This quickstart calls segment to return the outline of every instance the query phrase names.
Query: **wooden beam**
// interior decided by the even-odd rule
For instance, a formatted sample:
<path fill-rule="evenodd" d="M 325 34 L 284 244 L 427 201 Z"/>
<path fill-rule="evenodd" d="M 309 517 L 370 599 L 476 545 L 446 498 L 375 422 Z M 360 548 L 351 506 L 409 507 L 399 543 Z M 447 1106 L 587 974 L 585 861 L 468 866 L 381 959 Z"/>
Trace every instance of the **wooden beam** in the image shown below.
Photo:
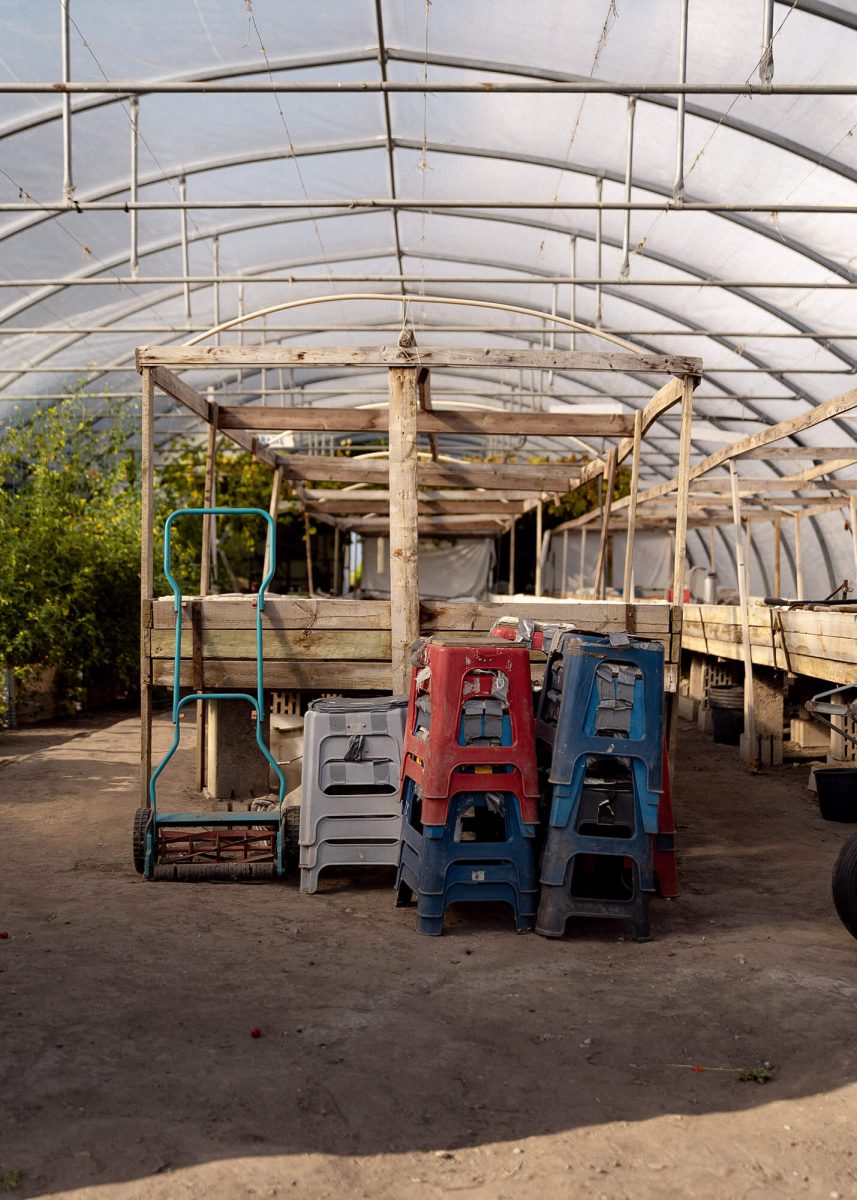
<path fill-rule="evenodd" d="M 793 418 L 767 428 L 722 448 L 692 467 L 689 473 L 689 483 L 715 468 L 784 438 L 793 436 L 824 422 L 857 408 L 857 389 L 852 389 L 816 406 Z M 679 485 L 677 477 L 642 492 L 638 499 L 640 504 L 671 494 Z M 585 523 L 591 523 L 594 518 L 592 513 L 566 523 L 570 529 Z M 616 502 L 616 509 L 628 507 L 628 497 Z"/>
<path fill-rule="evenodd" d="M 541 412 L 499 409 L 472 409 L 419 411 L 417 419 L 418 432 L 434 437 L 445 434 L 614 437 L 627 435 L 633 428 L 633 415 L 618 413 L 577 413 L 570 407 L 568 412 Z M 219 426 L 224 430 L 363 432 L 388 433 L 388 408 L 255 406 L 247 405 L 220 405 Z"/>
<path fill-rule="evenodd" d="M 136 353 L 137 371 L 150 367 L 185 368 L 268 366 L 336 366 L 437 368 L 442 367 L 482 367 L 665 373 L 673 375 L 700 375 L 703 360 L 693 357 L 642 353 L 578 351 L 550 349 L 448 348 L 404 348 L 397 345 L 368 349 L 348 347 L 244 346 L 197 346 L 138 347 Z"/>
<path fill-rule="evenodd" d="M 418 511 L 420 515 L 482 515 L 491 514 L 507 516 L 522 515 L 525 510 L 523 502 L 507 502 L 499 498 L 487 499 L 476 493 L 472 499 L 464 501 L 438 501 L 419 498 Z M 382 495 L 380 501 L 366 498 L 349 499 L 347 492 L 344 497 L 322 502 L 306 500 L 305 505 L 306 511 L 319 515 L 325 513 L 336 515 L 357 515 L 387 512 L 389 505 L 389 495 Z M 343 494 L 327 493 L 335 497 Z"/>
<path fill-rule="evenodd" d="M 432 410 L 432 405 L 430 371 L 426 368 L 422 368 L 418 375 L 418 390 L 420 410 L 429 414 Z M 437 438 L 434 433 L 429 433 L 428 439 L 432 460 L 437 463 L 439 456 Z"/>
<path fill-rule="evenodd" d="M 515 595 L 515 566 L 516 544 L 516 529 L 517 521 L 513 519 L 509 532 L 510 536 L 509 553 L 509 580 L 508 589 L 509 595 Z"/>
<path fill-rule="evenodd" d="M 827 447 L 807 446 L 786 446 L 782 447 L 759 448 L 745 452 L 743 457 L 750 459 L 762 459 L 766 461 L 781 460 L 798 460 L 819 461 L 843 458 L 853 455 L 854 446 Z"/>
<path fill-rule="evenodd" d="M 633 582 L 634 544 L 636 528 L 637 498 L 639 483 L 640 454 L 642 434 L 642 413 L 638 411 L 635 415 L 635 424 L 633 440 L 632 466 L 627 523 L 626 552 L 625 557 L 623 587 L 623 598 L 626 603 L 631 603 L 633 598 Z M 562 537 L 567 538 L 569 532 L 565 530 Z"/>
<path fill-rule="evenodd" d="M 572 464 L 518 464 L 446 462 L 436 464 L 422 460 L 418 465 L 418 480 L 421 486 L 447 487 L 472 487 L 503 491 L 513 489 L 539 495 L 545 492 L 566 493 L 575 486 L 578 472 Z M 387 462 L 383 459 L 361 456 L 349 458 L 299 455 L 280 456 L 276 462 L 283 468 L 285 479 L 306 480 L 387 485 L 388 477 Z"/>
<path fill-rule="evenodd" d="M 140 631 L 141 758 L 139 803 L 140 807 L 149 807 L 148 785 L 152 764 L 152 679 L 149 647 L 154 579 L 153 564 L 153 474 L 154 446 L 154 383 L 151 370 L 143 370 L 142 377 L 141 473 L 141 563 L 140 576 L 141 598 Z"/>
<path fill-rule="evenodd" d="M 476 488 L 466 489 L 434 489 L 420 488 L 418 500 L 432 503 L 447 502 L 467 502 L 475 509 L 482 501 L 512 502 L 525 501 L 527 507 L 535 507 L 535 501 L 532 491 L 504 491 L 502 498 Z M 351 487 L 346 490 L 336 490 L 306 487 L 301 487 L 301 497 L 309 503 L 318 502 L 324 505 L 328 502 L 347 500 L 364 500 L 387 507 L 389 503 L 389 489 L 379 487 Z"/>
<path fill-rule="evenodd" d="M 410 649 L 419 634 L 417 459 L 417 412 L 418 404 L 417 371 L 413 368 L 406 369 L 394 368 L 389 371 L 389 428 L 390 568 L 392 667 L 393 692 L 399 694 L 408 694 L 411 674 Z"/>
<path fill-rule="evenodd" d="M 539 499 L 536 510 L 535 564 L 535 578 L 534 593 L 536 597 L 542 596 L 542 551 L 543 529 L 543 501 Z"/>
<path fill-rule="evenodd" d="M 308 514 L 304 512 L 305 550 L 306 556 L 307 586 L 308 594 L 311 599 L 314 595 L 314 586 L 310 519 Z"/>
<path fill-rule="evenodd" d="M 679 460 L 677 482 L 677 497 L 675 527 L 675 550 L 673 576 L 673 604 L 678 605 L 683 604 L 686 569 L 686 539 L 688 512 L 688 496 L 690 465 L 694 379 L 684 379 L 682 389 L 682 403 L 679 448 Z"/>
<path fill-rule="evenodd" d="M 276 524 L 278 515 L 282 480 L 282 469 L 277 467 L 273 474 L 271 495 L 269 507 L 269 514 L 274 522 L 274 532 L 267 530 L 263 572 L 264 577 L 268 574 L 272 561 L 275 561 L 276 549 Z"/>
<path fill-rule="evenodd" d="M 157 367 L 151 372 L 155 385 L 211 425 L 214 417 L 211 405 L 201 394 L 165 367 Z M 271 466 L 277 466 L 275 457 L 271 452 L 257 444 L 257 440 L 245 432 L 237 430 L 228 430 L 227 435 L 233 442 L 249 452 L 255 457 Z"/>
<path fill-rule="evenodd" d="M 497 519 L 476 520 L 468 517 L 464 525 L 452 526 L 445 519 L 420 518 L 418 533 L 420 538 L 450 539 L 494 537 L 506 531 L 506 523 Z M 377 524 L 374 520 L 357 517 L 352 520 L 343 520 L 341 527 L 365 537 L 389 537 L 391 527 L 388 521 Z"/>
<path fill-rule="evenodd" d="M 658 418 L 682 400 L 682 380 L 674 377 L 661 387 L 641 411 L 641 433 L 643 437 Z M 580 484 L 582 485 L 603 474 L 606 466 L 605 459 L 598 459 L 583 466 Z M 630 430 L 631 435 L 620 442 L 617 451 L 617 465 L 621 464 L 630 455 L 634 452 L 634 432 Z"/>
<path fill-rule="evenodd" d="M 602 517 L 599 549 L 595 575 L 595 592 L 600 599 L 604 599 L 606 592 L 606 558 L 609 530 L 610 517 L 612 508 L 616 466 L 616 450 L 612 447 L 607 453 L 606 490 Z"/>
<path fill-rule="evenodd" d="M 737 475 L 734 464 L 730 462 L 730 473 L 732 484 L 733 521 L 735 534 L 735 557 L 741 619 L 744 667 L 744 735 L 747 761 L 756 760 L 757 750 L 755 732 L 755 711 L 754 702 L 752 652 L 750 633 L 747 577 L 741 521 L 741 504 L 737 486 Z"/>

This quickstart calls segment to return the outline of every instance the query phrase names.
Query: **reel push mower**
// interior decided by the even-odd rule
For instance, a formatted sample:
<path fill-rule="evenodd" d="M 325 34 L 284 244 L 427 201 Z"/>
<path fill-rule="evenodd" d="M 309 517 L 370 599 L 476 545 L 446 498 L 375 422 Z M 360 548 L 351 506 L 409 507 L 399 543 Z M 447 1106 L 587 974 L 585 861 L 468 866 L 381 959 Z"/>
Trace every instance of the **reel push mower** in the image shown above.
<path fill-rule="evenodd" d="M 176 616 L 172 714 L 174 733 L 170 747 L 151 775 L 148 785 L 149 806 L 136 810 L 133 827 L 133 856 L 135 868 L 147 879 L 171 880 L 244 879 L 279 879 L 285 874 L 288 851 L 284 801 L 286 789 L 285 776 L 266 745 L 263 732 L 264 700 L 262 616 L 266 592 L 275 571 L 275 525 L 272 517 L 262 509 L 213 507 L 176 509 L 166 520 L 164 535 L 164 572 L 172 591 Z M 259 516 L 269 523 L 271 549 L 269 566 L 256 595 L 256 695 L 239 692 L 194 692 L 182 698 L 180 685 L 183 596 L 171 569 L 171 536 L 173 524 L 179 517 L 204 515 Z M 278 780 L 278 803 L 271 812 L 165 812 L 158 809 L 157 782 L 180 745 L 182 710 L 196 701 L 250 703 L 256 726 L 256 743 Z"/>

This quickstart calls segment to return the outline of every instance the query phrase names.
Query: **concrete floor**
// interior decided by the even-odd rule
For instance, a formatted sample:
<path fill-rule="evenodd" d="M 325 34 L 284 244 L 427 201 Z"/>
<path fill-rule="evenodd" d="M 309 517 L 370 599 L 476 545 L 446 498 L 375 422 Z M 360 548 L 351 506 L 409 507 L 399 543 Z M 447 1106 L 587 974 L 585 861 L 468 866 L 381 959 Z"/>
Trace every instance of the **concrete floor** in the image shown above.
<path fill-rule="evenodd" d="M 849 827 L 822 823 L 806 788 L 807 766 L 748 776 L 734 753 L 683 727 L 677 788 L 683 896 L 654 906 L 652 943 L 638 945 L 605 926 L 555 942 L 515 934 L 504 909 L 461 910 L 441 940 L 417 937 L 412 914 L 394 909 L 386 875 L 332 880 L 317 897 L 300 896 L 295 885 L 147 884 L 131 869 L 129 835 L 136 799 L 138 723 L 126 717 L 0 735 L 0 932 L 0 1085 L 0 1187 L 13 1195 L 103 1198 L 362 1197 L 421 1200 L 455 1192 L 478 1199 L 541 1198 L 857 1197 L 857 945 L 840 926 L 830 902 L 830 869 Z M 193 753 L 186 750 L 165 788 L 184 804 Z M 769 1063 L 773 1080 L 765 1084 L 738 1081 L 739 1070 Z M 169 727 L 159 722 L 155 745 L 164 746 Z"/>

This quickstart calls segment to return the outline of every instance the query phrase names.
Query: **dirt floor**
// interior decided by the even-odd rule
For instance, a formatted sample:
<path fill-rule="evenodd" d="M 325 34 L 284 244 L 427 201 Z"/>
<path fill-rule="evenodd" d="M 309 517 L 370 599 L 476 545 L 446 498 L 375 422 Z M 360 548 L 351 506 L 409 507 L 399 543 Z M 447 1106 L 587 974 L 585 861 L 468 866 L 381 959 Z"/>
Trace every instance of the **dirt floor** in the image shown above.
<path fill-rule="evenodd" d="M 515 934 L 505 909 L 460 910 L 440 940 L 415 935 L 412 914 L 392 907 L 389 877 L 336 879 L 315 897 L 300 896 L 295 885 L 145 883 L 130 866 L 130 821 L 137 802 L 138 721 L 123 717 L 0 735 L 0 932 L 0 1162 L 0 1193 L 101 1198 L 363 1197 L 420 1200 L 451 1193 L 480 1198 L 813 1197 L 857 1197 L 857 944 L 839 924 L 830 901 L 830 872 L 838 847 L 851 828 L 822 822 L 806 785 L 808 767 L 784 767 L 750 778 L 730 748 L 717 747 L 691 727 L 682 728 L 677 793 L 683 896 L 654 906 L 652 943 L 624 942 L 609 925 L 556 942 Z M 175 795 L 189 779 L 191 751 L 184 751 L 171 780 Z M 740 1070 L 767 1066 L 774 1079 L 764 1084 L 739 1081 Z M 155 747 L 165 745 L 169 726 L 159 722 Z"/>

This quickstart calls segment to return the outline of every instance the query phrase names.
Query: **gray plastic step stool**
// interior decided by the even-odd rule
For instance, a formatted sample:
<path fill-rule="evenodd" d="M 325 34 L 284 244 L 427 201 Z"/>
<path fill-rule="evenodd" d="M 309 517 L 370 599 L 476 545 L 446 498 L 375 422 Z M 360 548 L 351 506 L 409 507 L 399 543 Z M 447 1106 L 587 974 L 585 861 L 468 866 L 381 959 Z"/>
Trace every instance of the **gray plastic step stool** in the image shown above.
<path fill-rule="evenodd" d="M 301 791 L 300 845 L 301 891 L 315 893 L 320 872 L 329 866 L 396 865 L 401 815 L 399 795 L 402 749 L 407 708 L 407 697 L 384 697 L 372 699 L 327 698 L 315 701 L 308 707 L 304 727 L 304 748 Z"/>

